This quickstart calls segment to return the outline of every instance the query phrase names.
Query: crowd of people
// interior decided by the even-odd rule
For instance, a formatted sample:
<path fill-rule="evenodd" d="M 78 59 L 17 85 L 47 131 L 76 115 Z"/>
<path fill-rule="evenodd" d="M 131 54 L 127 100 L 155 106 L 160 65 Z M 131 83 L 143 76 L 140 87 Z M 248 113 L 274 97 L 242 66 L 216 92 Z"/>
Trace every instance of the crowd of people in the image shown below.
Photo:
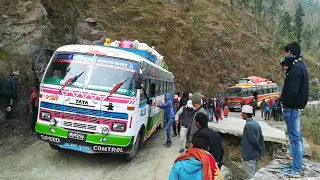
<path fill-rule="evenodd" d="M 272 118 L 277 121 L 280 121 L 282 118 L 282 112 L 283 108 L 281 103 L 279 99 L 276 97 L 271 97 L 267 102 L 264 98 L 260 104 L 261 116 L 263 118 L 266 120 L 270 120 L 270 118 Z M 252 99 L 249 103 L 247 103 L 243 100 L 241 103 L 241 106 L 245 105 L 249 105 L 253 107 L 253 117 L 255 117 L 256 113 L 255 113 L 258 107 L 258 105 L 256 99 Z"/>
<path fill-rule="evenodd" d="M 220 120 L 221 112 L 221 104 L 215 98 L 206 100 L 204 96 L 197 92 L 191 95 L 184 92 L 181 98 L 178 92 L 173 102 L 169 102 L 167 96 L 165 105 L 161 104 L 157 104 L 158 107 L 165 109 L 167 117 L 167 124 L 166 128 L 167 134 L 167 141 L 165 145 L 170 148 L 171 142 L 170 130 L 174 120 L 175 134 L 180 134 L 180 153 L 182 153 L 175 161 L 168 180 L 201 179 L 207 180 L 218 179 L 222 179 L 220 173 L 220 169 L 223 163 L 223 149 L 220 134 L 208 128 L 208 122 L 213 120 L 213 116 Z M 262 110 L 260 115 L 269 121 L 271 114 L 277 121 L 283 111 L 283 117 L 286 123 L 290 142 L 289 151 L 286 157 L 293 161 L 287 165 L 282 165 L 283 168 L 279 172 L 290 177 L 301 177 L 303 174 L 303 153 L 301 129 L 300 112 L 307 104 L 309 91 L 308 74 L 305 64 L 301 61 L 301 49 L 299 44 L 294 42 L 285 46 L 285 56 L 280 65 L 286 76 L 283 90 L 279 99 L 272 99 L 267 103 L 264 99 L 260 106 Z M 263 159 L 265 151 L 264 139 L 260 125 L 257 121 L 253 120 L 257 106 L 257 102 L 254 98 L 249 104 L 241 103 L 242 118 L 246 121 L 243 131 L 241 146 L 241 152 L 244 165 L 245 178 L 250 179 L 258 170 L 259 161 Z M 220 108 L 220 112 L 216 113 Z M 190 146 L 187 145 L 190 141 Z"/>
<path fill-rule="evenodd" d="M 212 119 L 214 115 L 210 116 L 211 111 L 210 108 L 214 109 L 212 112 L 222 106 L 216 99 L 212 98 L 213 102 L 207 101 L 201 93 L 197 92 L 193 94 L 185 93 L 184 92 L 180 98 L 180 92 L 176 94 L 171 103 L 171 94 L 165 94 L 165 103 L 152 104 L 165 110 L 166 120 L 167 141 L 164 145 L 170 149 L 172 143 L 171 128 L 173 124 L 174 130 L 180 137 L 180 147 L 179 151 L 181 154 L 175 161 L 169 177 L 170 180 L 199 179 L 209 180 L 216 179 L 222 179 L 220 170 L 223 164 L 224 151 L 222 143 L 222 139 L 220 133 L 208 128 L 208 124 Z M 261 128 L 258 122 L 252 119 L 253 115 L 253 107 L 248 105 L 243 105 L 242 110 L 242 119 L 247 121 L 243 131 L 243 135 L 241 147 L 242 157 L 244 161 L 244 168 L 245 176 L 248 178 L 252 177 L 258 169 L 258 162 L 263 159 L 265 149 L 263 136 Z"/>

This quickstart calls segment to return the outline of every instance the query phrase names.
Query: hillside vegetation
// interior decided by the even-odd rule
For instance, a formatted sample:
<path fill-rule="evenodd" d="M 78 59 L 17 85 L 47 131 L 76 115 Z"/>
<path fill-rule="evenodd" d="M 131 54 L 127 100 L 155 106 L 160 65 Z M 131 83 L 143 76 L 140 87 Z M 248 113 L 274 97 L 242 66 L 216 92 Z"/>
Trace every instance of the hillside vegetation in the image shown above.
<path fill-rule="evenodd" d="M 280 70 L 279 63 L 283 57 L 279 47 L 273 47 L 274 34 L 269 21 L 265 18 L 259 19 L 257 29 L 255 25 L 255 15 L 250 10 L 231 5 L 229 0 L 153 0 L 144 1 L 140 0 L 53 0 L 40 0 L 47 12 L 47 17 L 53 27 L 49 39 L 50 46 L 55 48 L 61 45 L 73 43 L 72 38 L 76 29 L 76 22 L 89 17 L 97 20 L 98 26 L 106 31 L 106 36 L 114 40 L 138 40 L 153 46 L 164 56 L 169 68 L 175 75 L 176 91 L 200 91 L 208 95 L 215 95 L 227 87 L 235 84 L 239 78 L 246 77 L 252 75 L 268 78 L 282 85 L 284 75 Z M 320 66 L 315 55 L 309 54 L 305 56 L 311 77 L 319 77 L 318 70 Z M 70 35 L 71 41 L 66 40 Z"/>
<path fill-rule="evenodd" d="M 223 88 L 234 84 L 239 78 L 251 75 L 255 75 L 269 78 L 281 84 L 283 75 L 280 71 L 279 63 L 282 57 L 279 51 L 271 51 L 272 34 L 266 21 L 259 24 L 257 36 L 254 24 L 254 16 L 250 12 L 238 9 L 232 6 L 226 1 L 221 0 L 215 1 L 204 0 L 190 1 L 177 1 L 177 3 L 172 3 L 166 0 L 158 0 L 142 1 L 134 0 L 112 1 L 90 0 L 78 5 L 82 17 L 91 17 L 97 20 L 99 25 L 106 30 L 110 38 L 119 40 L 128 39 L 134 40 L 137 39 L 141 42 L 145 42 L 156 47 L 156 49 L 164 55 L 171 71 L 174 73 L 177 90 L 201 91 L 206 94 L 213 95 Z M 315 60 L 308 58 L 307 61 L 313 77 L 317 69 L 319 67 Z"/>

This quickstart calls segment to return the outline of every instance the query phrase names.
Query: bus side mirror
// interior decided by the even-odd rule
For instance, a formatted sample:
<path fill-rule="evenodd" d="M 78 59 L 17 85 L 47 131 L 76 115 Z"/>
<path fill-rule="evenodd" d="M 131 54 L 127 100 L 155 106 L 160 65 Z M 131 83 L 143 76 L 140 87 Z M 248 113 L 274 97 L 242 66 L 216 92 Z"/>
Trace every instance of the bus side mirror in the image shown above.
<path fill-rule="evenodd" d="M 135 84 L 135 89 L 143 89 L 143 88 L 142 85 L 143 87 L 142 82 L 138 81 L 137 81 Z"/>

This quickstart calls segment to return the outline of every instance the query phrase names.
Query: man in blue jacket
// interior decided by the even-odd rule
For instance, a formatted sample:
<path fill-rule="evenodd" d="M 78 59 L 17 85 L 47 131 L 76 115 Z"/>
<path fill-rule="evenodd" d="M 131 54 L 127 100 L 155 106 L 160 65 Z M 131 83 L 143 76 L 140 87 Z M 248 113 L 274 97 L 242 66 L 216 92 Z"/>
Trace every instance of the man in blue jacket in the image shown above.
<path fill-rule="evenodd" d="M 288 66 L 286 73 L 286 77 L 284 81 L 284 85 L 281 96 L 280 100 L 284 106 L 283 113 L 284 119 L 287 125 L 287 129 L 290 142 L 293 154 L 292 155 L 293 157 L 292 164 L 279 172 L 287 175 L 291 177 L 301 177 L 303 170 L 302 166 L 303 162 L 303 146 L 301 129 L 300 112 L 301 108 L 303 110 L 307 103 L 309 94 L 309 85 L 308 74 L 306 66 L 301 59 L 301 48 L 299 44 L 294 42 L 285 46 L 284 60 L 279 64 Z"/>
<path fill-rule="evenodd" d="M 170 93 L 166 93 L 164 97 L 165 103 L 163 104 L 157 104 L 156 106 L 162 109 L 164 109 L 166 121 L 167 122 L 166 124 L 167 140 L 165 144 L 164 145 L 169 148 L 169 146 L 170 148 L 172 143 L 171 138 L 171 127 L 174 121 L 175 115 L 172 100 L 172 95 Z"/>
<path fill-rule="evenodd" d="M 241 144 L 241 148 L 242 158 L 244 162 L 244 166 L 245 176 L 248 180 L 249 179 L 258 171 L 258 164 L 259 160 L 262 160 L 264 155 L 265 150 L 264 139 L 260 125 L 258 122 L 252 119 L 253 113 L 253 107 L 248 105 L 244 105 L 242 108 L 241 113 L 242 111 L 242 118 L 247 121 L 246 122 L 243 132 L 243 134 Z"/>

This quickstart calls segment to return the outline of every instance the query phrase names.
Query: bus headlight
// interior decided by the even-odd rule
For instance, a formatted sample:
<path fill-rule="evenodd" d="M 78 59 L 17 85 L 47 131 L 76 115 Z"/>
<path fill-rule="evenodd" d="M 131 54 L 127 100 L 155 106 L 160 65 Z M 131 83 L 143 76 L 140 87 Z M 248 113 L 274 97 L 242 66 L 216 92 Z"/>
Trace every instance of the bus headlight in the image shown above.
<path fill-rule="evenodd" d="M 109 129 L 107 127 L 103 127 L 105 128 L 102 128 L 102 133 L 105 134 L 105 135 L 109 133 Z"/>
<path fill-rule="evenodd" d="M 41 112 L 40 116 L 42 120 L 43 119 L 46 120 L 50 120 L 51 118 L 51 113 L 47 112 Z"/>
<path fill-rule="evenodd" d="M 57 122 L 56 121 L 55 119 L 50 119 L 49 123 L 50 123 L 51 126 L 55 126 Z"/>
<path fill-rule="evenodd" d="M 112 129 L 115 131 L 123 131 L 121 132 L 125 131 L 125 124 L 121 123 L 113 123 L 112 125 Z"/>

